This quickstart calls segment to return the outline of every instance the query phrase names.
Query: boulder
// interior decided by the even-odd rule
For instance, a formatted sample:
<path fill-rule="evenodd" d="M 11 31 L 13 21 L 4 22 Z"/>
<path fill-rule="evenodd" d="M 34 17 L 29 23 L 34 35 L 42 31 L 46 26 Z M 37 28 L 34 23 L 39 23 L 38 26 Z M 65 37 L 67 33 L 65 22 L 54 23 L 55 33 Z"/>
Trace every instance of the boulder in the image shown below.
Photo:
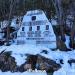
<path fill-rule="evenodd" d="M 17 67 L 15 60 L 15 58 L 11 56 L 11 52 L 4 52 L 0 54 L 0 68 L 3 72 L 10 71 L 12 72 L 16 71 L 16 67 Z"/>
<path fill-rule="evenodd" d="M 36 65 L 37 64 L 38 64 L 38 68 L 41 70 L 45 70 L 48 71 L 48 70 L 52 71 L 56 71 L 60 68 L 61 68 L 60 64 L 57 64 L 54 60 L 46 58 L 46 57 L 40 55 L 36 55 L 38 56 L 37 61 Z"/>
<path fill-rule="evenodd" d="M 32 69 L 32 68 L 31 64 L 24 62 L 26 63 L 22 64 L 19 68 L 19 71 L 22 72 L 26 71 L 30 69 Z"/>
<path fill-rule="evenodd" d="M 72 63 L 75 63 L 75 59 L 71 59 L 69 61 L 68 59 L 68 63 L 70 64 L 71 67 Z"/>
<path fill-rule="evenodd" d="M 42 52 L 40 53 L 48 54 L 48 51 L 46 50 L 42 50 Z"/>
<path fill-rule="evenodd" d="M 27 57 L 26 61 L 27 59 L 26 63 L 31 64 L 32 71 L 33 70 L 35 70 L 36 66 L 37 59 L 37 55 L 27 55 Z"/>
<path fill-rule="evenodd" d="M 38 54 L 36 55 L 28 55 L 27 59 L 27 63 L 30 63 L 31 65 L 31 69 L 35 68 L 34 69 L 37 68 L 35 69 L 42 70 L 46 70 L 48 72 L 52 72 L 56 71 L 61 68 L 60 64 L 57 64 L 54 60 L 50 59 L 47 58 Z"/>

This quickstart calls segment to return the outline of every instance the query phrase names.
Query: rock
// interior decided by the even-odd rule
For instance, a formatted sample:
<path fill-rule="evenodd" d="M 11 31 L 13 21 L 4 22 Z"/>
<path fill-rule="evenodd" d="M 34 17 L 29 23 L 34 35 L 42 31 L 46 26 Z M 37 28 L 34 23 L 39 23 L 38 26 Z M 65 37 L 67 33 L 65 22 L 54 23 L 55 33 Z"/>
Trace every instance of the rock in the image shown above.
<path fill-rule="evenodd" d="M 22 72 L 26 71 L 32 68 L 31 64 L 24 62 L 26 63 L 22 64 L 19 68 L 19 71 Z"/>
<path fill-rule="evenodd" d="M 25 70 L 31 69 L 31 64 L 25 64 L 24 67 Z"/>
<path fill-rule="evenodd" d="M 16 65 L 17 67 L 15 60 L 15 58 L 13 57 L 9 57 L 8 60 L 9 67 L 11 72 L 15 72 L 16 70 Z"/>
<path fill-rule="evenodd" d="M 24 72 L 25 71 L 24 66 L 24 64 L 23 64 L 19 67 L 18 68 L 19 73 L 20 72 Z"/>
<path fill-rule="evenodd" d="M 32 70 L 35 70 L 37 59 L 37 55 L 28 55 L 26 60 L 28 61 L 26 63 L 32 64 L 31 65 Z"/>
<path fill-rule="evenodd" d="M 57 64 L 54 60 L 46 58 L 46 57 L 39 55 L 37 55 L 38 58 L 37 59 L 36 68 L 40 70 L 46 70 L 47 74 L 48 75 L 53 75 L 53 72 L 56 71 L 61 68 L 60 64 Z"/>
<path fill-rule="evenodd" d="M 38 66 L 39 64 L 39 69 L 42 70 L 42 69 L 48 71 L 48 70 L 53 71 L 54 71 L 58 70 L 61 66 L 55 62 L 55 61 L 44 57 L 40 55 L 36 55 L 38 56 L 37 61 Z"/>
<path fill-rule="evenodd" d="M 29 55 L 28 53 L 27 58 L 26 60 L 28 60 L 23 64 L 21 66 L 17 66 L 15 60 L 15 58 L 11 56 L 10 52 L 4 52 L 4 53 L 0 55 L 0 60 L 1 58 L 0 63 L 0 69 L 4 72 L 8 71 L 15 72 L 20 71 L 18 72 L 23 72 L 29 69 L 36 70 L 34 69 L 42 70 L 46 70 L 48 72 L 52 72 L 56 71 L 60 68 L 62 67 L 53 60 L 47 58 L 38 54 L 36 55 Z"/>
<path fill-rule="evenodd" d="M 42 52 L 40 53 L 48 54 L 48 51 L 46 50 L 42 50 Z"/>
<path fill-rule="evenodd" d="M 70 64 L 71 67 L 72 63 L 75 63 L 75 59 L 71 59 L 69 61 L 68 59 L 68 63 Z"/>
<path fill-rule="evenodd" d="M 56 71 L 61 68 L 60 64 L 58 64 L 53 60 L 46 58 L 45 57 L 38 54 L 36 55 L 28 55 L 27 59 L 27 63 L 30 63 L 31 65 L 32 70 L 34 68 L 35 68 L 39 70 L 45 70 L 51 72 Z M 34 65 L 35 65 L 35 66 L 34 67 Z"/>
<path fill-rule="evenodd" d="M 15 60 L 15 58 L 11 56 L 11 52 L 3 52 L 0 56 L 0 60 L 1 58 L 0 63 L 0 69 L 4 72 L 9 71 L 13 72 L 16 71 L 16 67 L 17 67 Z"/>
<path fill-rule="evenodd" d="M 63 61 L 63 59 L 60 59 L 60 63 L 63 64 L 64 64 Z"/>

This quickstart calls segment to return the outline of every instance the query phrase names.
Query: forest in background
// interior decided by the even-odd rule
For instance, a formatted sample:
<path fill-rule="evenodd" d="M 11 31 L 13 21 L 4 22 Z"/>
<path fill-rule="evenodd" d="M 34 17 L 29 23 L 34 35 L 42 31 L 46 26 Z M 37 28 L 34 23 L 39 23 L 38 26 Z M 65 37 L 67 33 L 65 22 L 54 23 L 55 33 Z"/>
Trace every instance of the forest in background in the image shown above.
<path fill-rule="evenodd" d="M 65 48 L 65 44 L 63 43 L 67 40 L 65 38 L 65 34 L 66 34 L 70 36 L 70 47 L 75 48 L 74 46 L 75 44 L 75 38 L 74 40 L 75 36 L 75 1 L 73 0 L 0 0 L 0 21 L 6 20 L 10 20 L 9 21 L 15 16 L 21 16 L 25 14 L 27 12 L 25 11 L 37 9 L 41 9 L 46 12 L 47 17 L 50 19 L 55 18 L 56 15 L 57 19 L 57 22 L 58 26 L 56 27 L 54 27 L 54 31 L 55 31 L 57 37 L 57 41 L 58 41 L 60 42 L 57 42 L 58 48 L 60 47 L 59 45 L 64 48 L 60 48 L 61 49 Z M 9 37 L 9 31 L 10 21 L 7 28 L 7 34 L 8 34 L 7 36 Z M 68 26 L 66 22 L 67 20 L 68 19 L 70 23 L 70 27 Z M 64 46 L 62 46 L 63 44 Z M 8 41 L 8 38 L 7 39 Z"/>
<path fill-rule="evenodd" d="M 0 13 L 0 20 L 8 19 L 9 18 L 9 14 L 12 7 L 12 12 L 11 19 L 13 16 L 17 16 L 24 15 L 26 11 L 31 10 L 37 9 L 41 9 L 45 11 L 47 11 L 48 14 L 52 14 L 50 13 L 53 12 L 52 15 L 55 11 L 51 0 L 0 0 L 0 10 L 1 8 Z"/>

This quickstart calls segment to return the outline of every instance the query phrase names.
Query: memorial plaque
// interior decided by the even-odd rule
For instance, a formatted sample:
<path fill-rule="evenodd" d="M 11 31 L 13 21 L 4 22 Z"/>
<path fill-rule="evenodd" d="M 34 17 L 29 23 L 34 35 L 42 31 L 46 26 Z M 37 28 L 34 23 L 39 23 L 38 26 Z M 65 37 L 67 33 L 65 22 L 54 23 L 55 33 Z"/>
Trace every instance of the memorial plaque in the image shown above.
<path fill-rule="evenodd" d="M 25 37 L 26 33 L 24 32 L 20 32 L 21 37 Z"/>

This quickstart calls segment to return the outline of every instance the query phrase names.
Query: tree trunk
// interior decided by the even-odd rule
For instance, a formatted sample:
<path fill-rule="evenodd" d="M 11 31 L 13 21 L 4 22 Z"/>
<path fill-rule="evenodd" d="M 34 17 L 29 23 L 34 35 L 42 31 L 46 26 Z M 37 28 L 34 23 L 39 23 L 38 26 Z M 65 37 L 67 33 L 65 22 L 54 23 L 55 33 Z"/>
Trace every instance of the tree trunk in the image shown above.
<path fill-rule="evenodd" d="M 7 26 L 7 34 L 6 43 L 7 41 L 6 45 L 9 45 L 10 35 L 10 29 L 11 19 L 10 21 L 12 12 L 14 2 L 12 1 L 14 0 L 11 0 L 10 7 L 9 20 L 9 22 Z"/>
<path fill-rule="evenodd" d="M 75 48 L 74 46 L 75 44 L 75 39 L 74 41 L 75 33 L 75 15 L 74 17 L 74 21 L 71 29 L 71 33 L 70 44 L 72 45 L 69 45 L 73 48 Z"/>
<path fill-rule="evenodd" d="M 57 19 L 58 24 L 60 26 L 60 33 L 61 33 L 60 38 L 59 37 L 56 37 L 58 39 L 59 38 L 59 40 L 61 40 L 62 41 L 62 43 L 60 41 L 58 43 L 60 42 L 61 45 L 60 46 L 62 46 L 61 48 L 63 47 L 64 48 L 64 46 L 62 46 L 62 43 L 64 43 L 65 46 L 65 43 L 64 42 L 65 42 L 64 28 L 63 27 L 64 26 L 64 20 L 63 20 L 64 18 L 63 18 L 63 14 L 65 13 L 63 12 L 63 7 L 62 7 L 62 0 L 52 0 L 53 1 L 54 7 L 55 7 L 56 13 L 58 19 Z M 59 44 L 57 44 L 58 46 L 57 47 L 59 47 L 60 49 Z M 65 48 L 66 48 L 66 47 Z"/>
<path fill-rule="evenodd" d="M 58 24 L 60 27 L 61 39 L 63 41 L 65 41 L 64 29 L 63 25 L 64 27 L 64 24 L 63 15 L 64 17 L 63 13 L 64 15 L 62 4 L 62 0 L 52 0 L 55 7 L 56 13 L 58 20 Z"/>
<path fill-rule="evenodd" d="M 70 47 L 75 49 L 75 45 L 74 47 L 75 43 L 74 39 L 75 37 L 75 1 L 74 0 L 70 0 L 72 1 L 69 7 L 70 7 L 70 12 L 73 17 L 72 16 L 73 22 L 71 29 L 71 33 L 70 42 Z"/>

